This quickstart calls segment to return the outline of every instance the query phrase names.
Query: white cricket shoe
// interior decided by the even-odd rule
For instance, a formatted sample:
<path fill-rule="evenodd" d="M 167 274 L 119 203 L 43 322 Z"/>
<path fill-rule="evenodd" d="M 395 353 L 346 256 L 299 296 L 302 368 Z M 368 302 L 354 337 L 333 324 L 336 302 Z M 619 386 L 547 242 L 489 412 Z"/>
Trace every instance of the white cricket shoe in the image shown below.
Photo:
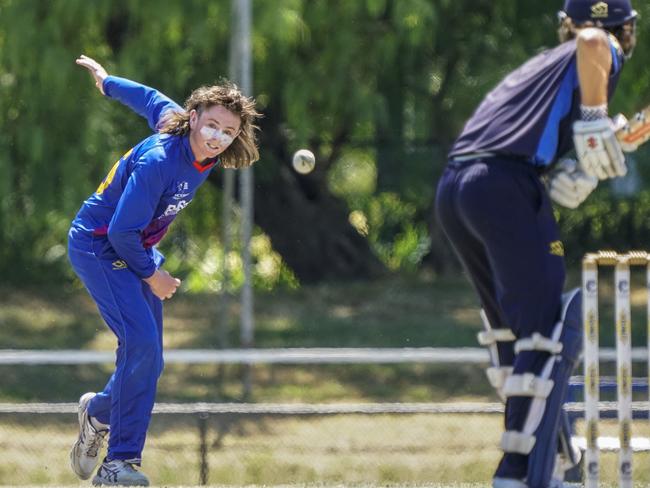
<path fill-rule="evenodd" d="M 87 411 L 89 402 L 97 393 L 90 392 L 83 395 L 79 401 L 78 411 L 79 435 L 71 450 L 70 455 L 71 467 L 74 472 L 80 479 L 85 480 L 91 476 L 99 461 L 99 452 L 103 444 L 103 441 L 109 429 L 97 429 L 93 425 Z"/>
<path fill-rule="evenodd" d="M 149 480 L 144 474 L 136 470 L 133 465 L 122 460 L 112 460 L 110 461 L 104 460 L 92 481 L 93 486 L 149 486 Z"/>

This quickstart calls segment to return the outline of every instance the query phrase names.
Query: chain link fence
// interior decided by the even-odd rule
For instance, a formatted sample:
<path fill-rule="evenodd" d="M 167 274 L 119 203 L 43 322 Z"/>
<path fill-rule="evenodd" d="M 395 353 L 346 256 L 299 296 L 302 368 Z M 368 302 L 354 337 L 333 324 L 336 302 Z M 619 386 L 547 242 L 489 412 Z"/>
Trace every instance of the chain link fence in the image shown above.
<path fill-rule="evenodd" d="M 382 485 L 419 485 L 429 483 L 488 483 L 500 455 L 498 444 L 502 430 L 501 405 L 489 403 L 450 403 L 446 404 L 327 404 L 320 405 L 236 404 L 157 404 L 143 456 L 143 470 L 155 485 L 286 485 L 295 484 Z M 68 452 L 77 435 L 76 403 L 60 404 L 0 404 L 0 483 L 5 486 L 78 484 L 69 467 Z M 639 442 L 635 459 L 635 480 L 650 483 L 650 459 L 642 438 L 650 436 L 648 420 L 636 420 L 634 430 Z M 613 444 L 602 456 L 603 482 L 615 483 L 616 457 Z M 610 440 L 616 438 L 616 420 L 603 421 L 601 433 Z M 580 411 L 580 404 L 570 404 L 569 409 Z M 582 435 L 582 422 L 577 422 L 578 435 Z"/>
<path fill-rule="evenodd" d="M 489 483 L 501 453 L 498 446 L 503 427 L 503 404 L 483 401 L 459 402 L 464 396 L 444 397 L 445 403 L 157 403 L 143 455 L 143 470 L 155 485 L 320 485 L 409 486 L 438 483 Z M 64 403 L 0 403 L 0 485 L 16 486 L 35 485 L 47 486 L 79 484 L 69 468 L 68 452 L 77 435 L 76 402 Z M 475 363 L 477 370 L 460 381 L 482 374 L 486 350 L 424 348 L 408 350 L 330 349 L 230 351 L 171 351 L 166 359 L 180 369 L 190 364 L 249 364 L 272 363 L 308 367 L 316 363 L 335 365 L 418 362 L 444 363 L 457 370 L 460 364 Z M 48 376 L 42 368 L 78 368 L 86 373 L 80 376 L 68 376 L 78 391 L 85 381 L 96 382 L 90 368 L 111 361 L 112 354 L 89 351 L 0 351 L 0 363 L 6 383 L 15 371 L 27 366 L 32 373 L 24 379 L 33 385 L 37 376 L 44 389 L 50 380 L 61 389 L 61 372 Z M 635 480 L 650 485 L 650 431 L 646 389 L 636 396 L 633 435 Z M 602 401 L 601 408 L 602 482 L 616 485 L 617 428 L 615 402 Z M 584 445 L 582 377 L 575 377 L 574 393 L 567 407 L 575 421 L 577 440 Z M 463 382 L 462 395 L 472 395 L 472 386 Z M 607 349 L 600 354 L 611 361 L 615 353 Z M 181 397 L 168 397 L 172 388 L 167 389 L 166 401 L 177 402 Z M 644 356 L 644 350 L 633 351 L 635 361 Z M 198 374 L 199 381 L 210 382 L 210 377 Z M 70 395 L 63 393 L 55 397 L 66 400 Z M 368 374 L 368 384 L 375 378 Z"/>
<path fill-rule="evenodd" d="M 499 455 L 497 444 L 500 432 L 499 406 L 476 407 L 444 408 L 434 405 L 199 405 L 157 405 L 143 457 L 143 471 L 149 475 L 153 484 L 168 485 L 214 484 L 239 486 L 253 484 L 333 483 L 348 485 L 358 483 L 422 483 L 440 480 L 471 481 L 488 480 Z M 0 416 L 0 434 L 2 449 L 0 460 L 0 480 L 7 485 L 48 485 L 77 483 L 68 466 L 68 451 L 76 436 L 76 404 L 26 405 L 12 409 L 5 405 Z"/>

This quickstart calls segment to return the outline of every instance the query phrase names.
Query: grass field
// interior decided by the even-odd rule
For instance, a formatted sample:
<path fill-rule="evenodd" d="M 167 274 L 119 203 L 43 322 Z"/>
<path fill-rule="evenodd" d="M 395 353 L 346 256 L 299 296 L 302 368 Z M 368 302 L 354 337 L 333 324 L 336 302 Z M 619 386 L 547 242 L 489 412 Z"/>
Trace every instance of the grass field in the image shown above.
<path fill-rule="evenodd" d="M 307 487 L 344 486 L 386 487 L 427 486 L 487 486 L 499 454 L 497 446 L 502 427 L 499 416 L 459 415 L 349 415 L 326 417 L 211 417 L 207 441 L 208 484 L 212 486 L 276 486 Z M 396 277 L 375 283 L 326 285 L 256 295 L 256 345 L 260 347 L 361 346 L 393 347 L 412 346 L 476 346 L 475 335 L 480 326 L 474 294 L 463 279 L 436 280 Z M 479 366 L 403 364 L 391 365 L 254 366 L 252 402 L 496 401 Z M 0 348 L 71 348 L 111 350 L 115 342 L 82 289 L 13 289 L 0 289 Z M 0 485 L 80 486 L 68 469 L 68 449 L 75 436 L 75 418 L 70 415 L 1 415 L 0 420 Z M 199 482 L 200 444 L 196 417 L 155 415 L 145 451 L 144 470 L 156 486 L 193 486 Z M 82 392 L 100 389 L 112 369 L 108 366 L 0 367 L 0 402 L 75 401 Z M 241 368 L 234 366 L 168 365 L 160 381 L 158 401 L 241 401 Z M 205 348 L 219 345 L 221 306 L 215 295 L 178 295 L 166 305 L 165 342 L 166 348 Z M 641 317 L 645 296 L 637 289 L 633 294 L 636 345 L 645 340 Z M 634 456 L 640 486 L 650 486 L 650 458 L 644 454 Z M 225 331 L 230 347 L 237 347 L 237 300 L 230 304 L 231 320 Z M 604 483 L 615 487 L 615 455 L 604 454 L 602 470 Z M 611 300 L 601 315 L 603 344 L 612 345 Z M 649 427 L 642 422 L 633 435 L 650 435 Z M 606 277 L 601 283 L 604 297 L 611 288 Z"/>
<path fill-rule="evenodd" d="M 448 485 L 481 482 L 487 485 L 499 456 L 500 418 L 494 415 L 348 415 L 329 417 L 282 417 L 210 418 L 206 439 L 206 480 L 209 485 L 238 486 L 433 486 L 432 482 Z M 71 485 L 77 483 L 68 466 L 68 449 L 76 435 L 73 416 L 56 415 L 33 418 L 5 415 L 0 418 L 0 444 L 3 453 L 0 459 L 0 480 L 9 485 Z M 168 486 L 199 484 L 201 463 L 199 431 L 196 418 L 188 416 L 155 415 L 143 457 L 143 469 L 150 477 L 153 484 Z M 635 456 L 635 479 L 650 487 L 650 458 L 647 453 Z M 602 457 L 603 482 L 614 484 L 616 455 L 605 452 Z M 650 429 L 643 421 L 634 426 L 636 435 L 650 435 Z M 610 422 L 604 429 L 604 435 L 613 435 L 616 427 Z"/>
<path fill-rule="evenodd" d="M 373 484 L 369 483 L 357 484 L 342 484 L 310 483 L 308 484 L 300 483 L 294 484 L 280 484 L 276 485 L 260 484 L 254 484 L 246 485 L 246 488 L 350 488 L 487 488 L 491 487 L 491 483 L 453 483 L 449 484 L 445 483 L 407 484 Z M 232 485 L 214 484 L 209 485 L 176 485 L 175 488 L 232 488 Z M 60 485 L 49 485 L 49 488 L 78 488 L 80 484 L 72 484 L 66 485 L 62 484 Z M 34 488 L 39 487 L 42 485 L 21 485 L 21 488 Z M 150 485 L 150 488 L 163 488 L 167 485 Z M 0 488 L 9 488 L 16 485 L 0 485 Z M 603 485 L 608 488 L 611 485 Z"/>
<path fill-rule="evenodd" d="M 463 278 L 439 280 L 420 278 L 395 277 L 377 282 L 314 286 L 255 295 L 256 347 L 371 347 L 476 346 L 476 334 L 479 330 L 478 308 L 473 292 Z M 450 368 L 444 365 L 405 364 L 391 365 L 256 366 L 253 370 L 253 389 L 251 401 L 443 401 L 447 399 L 497 400 L 480 367 L 472 365 Z M 0 348 L 69 348 L 113 350 L 116 340 L 102 322 L 84 289 L 42 289 L 20 290 L 0 287 Z M 112 370 L 111 365 L 82 367 L 59 366 L 27 367 L 0 366 L 0 401 L 75 401 L 81 392 L 100 388 Z M 159 401 L 237 401 L 242 399 L 241 370 L 238 366 L 170 365 L 165 369 L 159 387 Z M 219 297 L 212 295 L 194 295 L 180 294 L 166 304 L 165 348 L 206 348 L 218 346 L 222 327 Z M 611 281 L 604 273 L 601 284 L 605 306 L 601 318 L 602 345 L 613 345 L 613 327 L 611 323 Z M 634 344 L 645 345 L 644 294 L 637 285 L 633 294 Z M 230 347 L 238 345 L 238 302 L 234 299 L 230 305 L 231 319 L 225 330 Z"/>
<path fill-rule="evenodd" d="M 396 278 L 387 281 L 365 284 L 327 285 L 256 295 L 256 345 L 260 347 L 361 346 L 402 347 L 475 345 L 475 335 L 479 326 L 477 308 L 471 291 L 463 280 L 432 281 Z M 492 392 L 477 367 L 458 368 L 449 374 L 448 368 L 423 365 L 361 365 L 302 367 L 276 365 L 254 367 L 253 401 L 335 401 L 344 400 L 429 401 L 455 396 L 472 395 L 477 398 L 491 397 Z M 0 348 L 71 348 L 113 350 L 116 340 L 102 322 L 84 290 L 22 290 L 0 289 Z M 111 371 L 111 365 L 83 367 L 0 367 L 3 385 L 0 391 L 0 401 L 74 401 L 82 391 L 101 387 Z M 208 348 L 217 346 L 220 332 L 220 301 L 213 295 L 181 295 L 166 303 L 165 335 L 164 340 L 166 348 Z M 159 396 L 160 401 L 202 401 L 237 400 L 241 398 L 240 367 L 169 365 L 161 378 Z M 238 346 L 237 303 L 235 299 L 231 304 L 232 319 L 227 329 L 230 347 Z"/>
<path fill-rule="evenodd" d="M 501 419 L 494 415 L 419 415 L 347 415 L 328 417 L 210 417 L 206 438 L 206 480 L 209 485 L 240 486 L 260 485 L 325 486 L 431 486 L 432 482 L 450 484 L 488 482 L 500 454 L 498 448 Z M 68 466 L 68 450 L 76 435 L 73 416 L 0 416 L 0 479 L 8 485 L 69 485 L 77 483 Z M 154 484 L 169 486 L 199 484 L 201 463 L 199 430 L 196 417 L 161 415 L 154 416 L 143 458 L 143 470 Z M 635 479 L 650 486 L 650 458 L 647 454 L 635 455 Z M 616 458 L 613 453 L 604 453 L 602 457 L 603 482 L 613 484 Z M 634 426 L 636 435 L 650 435 L 650 429 L 644 421 Z M 614 435 L 615 427 L 612 421 L 604 426 L 604 435 Z"/>
<path fill-rule="evenodd" d="M 427 415 L 392 416 L 351 416 L 296 418 L 239 418 L 226 428 L 218 418 L 212 418 L 207 437 L 208 483 L 233 486 L 323 483 L 328 484 L 387 484 L 404 483 L 421 484 L 431 480 L 471 481 L 489 479 L 491 467 L 497 459 L 496 443 L 498 418 L 494 416 L 477 416 L 458 418 Z M 0 479 L 9 484 L 72 484 L 75 480 L 68 467 L 68 448 L 76 434 L 70 416 L 53 419 L 2 419 L 1 435 L 4 454 L 0 459 Z M 155 484 L 178 485 L 198 483 L 200 470 L 199 435 L 195 418 L 159 415 L 154 417 L 143 458 L 143 469 Z M 477 442 L 469 456 L 467 439 L 471 435 Z M 487 432 L 478 437 L 471 432 Z"/>

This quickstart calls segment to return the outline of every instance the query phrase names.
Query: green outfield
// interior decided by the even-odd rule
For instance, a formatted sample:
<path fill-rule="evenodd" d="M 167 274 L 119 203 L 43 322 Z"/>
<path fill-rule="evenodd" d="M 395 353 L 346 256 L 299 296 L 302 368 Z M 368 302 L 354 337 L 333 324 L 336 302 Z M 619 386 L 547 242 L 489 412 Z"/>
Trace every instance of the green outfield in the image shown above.
<path fill-rule="evenodd" d="M 487 486 L 499 455 L 498 442 L 502 427 L 499 415 L 408 415 L 266 416 L 210 416 L 205 441 L 206 482 L 212 486 L 384 486 Z M 373 283 L 326 285 L 256 295 L 257 343 L 258 347 L 361 346 L 476 346 L 474 337 L 479 328 L 478 311 L 471 288 L 463 281 L 397 277 Z M 497 401 L 480 365 L 398 365 L 261 365 L 253 367 L 251 402 L 366 402 Z M 49 348 L 111 349 L 112 340 L 82 289 L 5 289 L 0 296 L 1 343 L 17 348 Z M 74 415 L 4 415 L 0 416 L 0 482 L 11 485 L 79 485 L 68 468 L 68 450 L 77 433 Z M 197 416 L 156 414 L 153 420 L 144 455 L 144 469 L 154 483 L 163 486 L 199 484 L 201 468 L 201 442 Z M 107 366 L 2 366 L 2 402 L 75 402 L 80 393 L 101 387 L 112 368 Z M 168 365 L 160 381 L 159 402 L 241 401 L 241 367 L 230 365 Z M 219 307 L 217 296 L 180 294 L 167 304 L 165 344 L 169 348 L 217 347 Z M 647 453 L 635 455 L 635 479 L 650 485 L 650 460 Z M 616 455 L 605 452 L 602 465 L 603 481 L 615 486 Z M 602 316 L 603 343 L 611 344 L 609 321 L 611 303 L 608 299 Z M 237 347 L 237 322 L 234 318 L 227 329 L 230 347 Z M 644 421 L 634 423 L 634 436 L 650 435 L 650 427 Z M 635 319 L 640 319 L 643 294 L 637 291 L 633 296 Z M 614 423 L 605 424 L 602 435 L 616 436 Z M 603 279 L 602 288 L 606 296 L 609 284 Z M 230 303 L 235 317 L 238 304 Z M 640 326 L 635 339 L 643 338 Z M 465 484 L 480 481 L 487 484 Z"/>
<path fill-rule="evenodd" d="M 255 301 L 255 342 L 257 347 L 373 347 L 476 346 L 475 337 L 479 326 L 478 311 L 471 288 L 461 279 L 439 281 L 422 278 L 395 278 L 370 283 L 330 284 L 257 294 Z M 450 397 L 495 398 L 481 369 L 475 365 L 455 367 L 452 371 L 445 365 L 399 364 L 391 365 L 254 366 L 252 401 L 302 402 L 353 401 L 443 401 Z M 6 288 L 0 294 L 0 342 L 3 348 L 113 350 L 116 340 L 102 322 L 85 290 L 38 289 L 18 290 Z M 0 367 L 3 382 L 0 401 L 75 401 L 81 392 L 101 388 L 113 367 L 109 365 Z M 165 305 L 164 343 L 166 348 L 219 348 L 223 322 L 219 296 L 212 294 L 179 294 Z M 160 381 L 158 401 L 237 401 L 241 399 L 241 370 L 240 366 L 190 365 L 167 365 Z M 225 331 L 228 347 L 238 347 L 238 302 L 235 297 L 230 303 L 231 315 Z"/>
<path fill-rule="evenodd" d="M 479 311 L 473 291 L 463 278 L 445 279 L 420 277 L 394 277 L 367 283 L 326 284 L 272 292 L 258 292 L 255 299 L 255 347 L 477 347 L 476 334 L 480 329 Z M 498 400 L 479 365 L 400 364 L 386 365 L 258 365 L 253 368 L 253 390 L 249 401 L 280 402 L 376 401 L 399 401 Z M 25 289 L 0 288 L 0 342 L 2 348 L 112 350 L 116 340 L 102 322 L 86 292 L 81 289 L 55 289 L 50 287 Z M 214 294 L 181 294 L 166 303 L 164 341 L 166 348 L 219 348 L 224 334 L 227 347 L 238 347 L 238 301 L 235 296 L 229 303 L 230 317 L 224 328 L 220 297 Z M 101 387 L 112 370 L 110 365 L 0 367 L 3 384 L 0 401 L 76 401 L 80 393 Z M 171 364 L 166 367 L 159 384 L 159 401 L 238 401 L 242 399 L 241 366 Z M 641 276 L 635 275 L 633 290 L 633 343 L 639 346 L 646 344 L 644 297 Z M 601 329 L 602 345 L 612 347 L 614 338 L 612 319 L 612 288 L 608 274 L 604 273 L 601 280 L 602 300 Z M 576 286 L 578 279 L 574 269 L 568 280 L 568 286 Z M 603 365 L 602 374 L 612 374 L 611 365 Z M 636 375 L 645 375 L 639 363 Z"/>
<path fill-rule="evenodd" d="M 199 484 L 202 464 L 209 485 L 238 486 L 433 486 L 432 481 L 450 484 L 488 482 L 499 456 L 500 417 L 493 415 L 345 415 L 330 417 L 211 417 L 205 439 L 207 448 L 203 463 L 196 417 L 155 415 L 143 456 L 143 469 L 154 484 L 169 486 Z M 0 480 L 11 485 L 69 485 L 77 482 L 68 467 L 68 450 L 76 434 L 73 415 L 27 418 L 23 416 L 3 416 L 0 420 L 3 454 L 0 458 Z M 646 454 L 635 455 L 635 478 L 640 483 L 650 483 L 650 456 Z M 616 457 L 614 453 L 603 453 L 601 470 L 604 483 L 615 483 Z M 635 427 L 635 435 L 650 435 L 650 428 L 640 421 Z M 615 425 L 611 423 L 604 426 L 603 435 L 615 435 Z"/>

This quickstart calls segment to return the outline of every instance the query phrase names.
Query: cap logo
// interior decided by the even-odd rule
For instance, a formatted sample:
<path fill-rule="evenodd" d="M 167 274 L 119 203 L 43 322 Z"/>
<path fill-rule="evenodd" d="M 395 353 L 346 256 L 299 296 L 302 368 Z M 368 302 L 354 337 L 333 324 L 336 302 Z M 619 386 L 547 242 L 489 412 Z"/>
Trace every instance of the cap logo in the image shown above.
<path fill-rule="evenodd" d="M 608 18 L 608 4 L 603 1 L 594 4 L 591 8 L 591 18 L 596 19 Z"/>

